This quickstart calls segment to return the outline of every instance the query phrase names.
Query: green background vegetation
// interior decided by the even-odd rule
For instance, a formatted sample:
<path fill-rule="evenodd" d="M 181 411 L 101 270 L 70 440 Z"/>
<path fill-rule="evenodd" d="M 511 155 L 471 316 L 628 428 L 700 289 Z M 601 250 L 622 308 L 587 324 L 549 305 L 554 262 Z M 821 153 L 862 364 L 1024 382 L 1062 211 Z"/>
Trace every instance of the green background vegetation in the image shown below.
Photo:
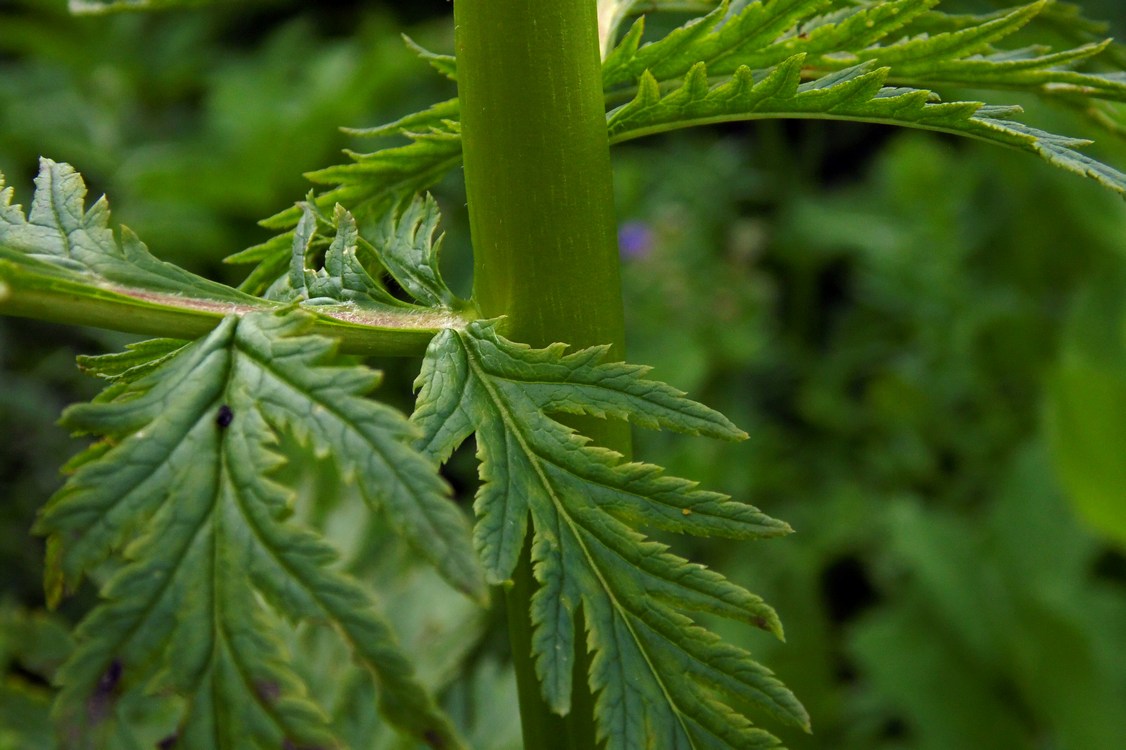
<path fill-rule="evenodd" d="M 637 455 L 754 503 L 799 530 L 787 540 L 759 544 L 674 542 L 774 603 L 786 624 L 788 644 L 718 621 L 723 636 L 750 648 L 800 696 L 815 720 L 812 738 L 771 726 L 791 747 L 854 750 L 1112 750 L 1126 746 L 1126 463 L 1126 206 L 1107 192 L 1019 153 L 954 139 L 868 126 L 767 122 L 649 139 L 614 151 L 618 214 L 623 226 L 629 358 L 656 366 L 656 375 L 731 416 L 752 438 L 737 446 L 638 434 Z M 268 236 L 253 223 L 304 196 L 302 172 L 337 162 L 350 141 L 336 127 L 377 125 L 454 93 L 399 41 L 403 30 L 432 49 L 453 50 L 448 3 L 275 3 L 240 12 L 218 10 L 75 19 L 55 0 L 11 0 L 0 7 L 0 167 L 25 201 L 38 154 L 74 164 L 158 255 L 230 281 L 240 272 L 220 259 Z M 91 397 L 97 384 L 77 373 L 73 356 L 120 347 L 126 336 L 0 319 L 0 747 L 50 747 L 44 728 L 50 676 L 69 646 L 59 623 L 79 616 L 94 595 L 87 589 L 51 620 L 42 614 L 41 542 L 28 534 L 36 509 L 61 482 L 56 469 L 77 447 L 54 422 L 65 403 Z M 519 746 L 501 622 L 483 621 L 389 541 L 371 545 L 346 489 L 310 471 L 304 511 L 336 530 L 354 568 L 379 589 L 430 685 L 448 685 L 445 701 L 477 747 Z M 365 697 L 332 679 L 337 656 L 306 642 L 311 682 L 356 707 L 351 733 L 358 746 L 394 747 L 365 714 Z M 463 187 L 453 178 L 436 192 L 446 217 L 449 274 L 466 290 L 469 261 Z M 407 404 L 417 361 L 380 361 L 390 381 L 381 394 Z M 1028 106 L 1034 123 L 1074 135 L 1090 132 L 1076 115 Z M 1126 12 L 1116 0 L 1086 0 L 1088 15 L 1109 20 L 1126 37 Z M 457 455 L 447 473 L 464 498 L 474 491 L 472 456 Z M 1121 169 L 1126 163 L 1126 144 L 1103 135 L 1095 152 Z"/>

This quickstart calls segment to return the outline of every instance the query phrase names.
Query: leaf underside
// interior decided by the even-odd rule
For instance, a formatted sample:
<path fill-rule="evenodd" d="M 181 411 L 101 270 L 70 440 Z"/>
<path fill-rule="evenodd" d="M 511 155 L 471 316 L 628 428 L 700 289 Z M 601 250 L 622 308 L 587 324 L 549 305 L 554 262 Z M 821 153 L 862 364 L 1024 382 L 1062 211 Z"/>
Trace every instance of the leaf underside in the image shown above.
<path fill-rule="evenodd" d="M 190 344 L 157 342 L 143 346 L 144 352 L 85 361 L 86 369 L 118 379 L 103 399 L 67 410 L 63 422 L 73 430 L 101 436 L 103 440 L 70 464 L 74 474 L 43 511 L 37 530 L 49 535 L 48 592 L 54 601 L 112 553 L 125 559 L 103 588 L 104 601 L 78 627 L 76 652 L 60 672 L 61 693 L 55 709 L 64 738 L 95 737 L 112 719 L 112 706 L 125 691 L 173 692 L 185 701 L 180 724 L 171 730 L 180 748 L 336 747 L 337 743 L 322 711 L 307 694 L 282 647 L 279 619 L 331 626 L 381 687 L 381 712 L 402 731 L 434 747 L 460 747 L 452 728 L 413 676 L 410 664 L 364 588 L 334 568 L 335 550 L 314 531 L 289 522 L 291 494 L 269 478 L 282 462 L 274 447 L 281 435 L 292 435 L 321 455 L 331 455 L 345 479 L 357 482 L 370 504 L 454 585 L 480 599 L 484 593 L 465 520 L 449 500 L 432 464 L 407 445 L 415 431 L 393 410 L 361 397 L 377 384 L 377 375 L 363 368 L 330 366 L 333 342 L 307 334 L 312 316 L 294 312 L 230 317 L 205 338 Z M 143 359 L 147 353 L 156 363 L 127 368 L 120 357 Z"/>
<path fill-rule="evenodd" d="M 478 519 L 474 540 L 492 582 L 509 578 L 524 542 L 529 517 L 532 521 L 534 574 L 542 586 L 532 598 L 533 650 L 545 700 L 559 714 L 570 708 L 575 613 L 582 607 L 588 628 L 586 645 L 594 654 L 590 675 L 599 733 L 611 750 L 647 747 L 658 737 L 662 747 L 775 748 L 776 738 L 751 724 L 740 711 L 750 704 L 784 722 L 808 728 L 808 715 L 790 692 L 747 653 L 726 643 L 692 621 L 686 612 L 704 612 L 751 624 L 781 636 L 782 630 L 774 611 L 757 597 L 702 566 L 680 559 L 633 529 L 637 524 L 680 533 L 750 539 L 784 535 L 790 528 L 753 508 L 665 474 L 656 466 L 624 462 L 619 454 L 589 445 L 584 438 L 547 415 L 554 412 L 630 419 L 639 425 L 727 439 L 746 437 L 729 421 L 665 385 L 643 379 L 646 368 L 602 361 L 605 347 L 565 354 L 562 344 L 537 351 L 502 339 L 490 322 L 474 322 L 464 331 L 446 330 L 431 343 L 417 385 L 420 389 L 414 421 L 425 433 L 418 446 L 440 460 L 475 432 L 483 484 L 474 504 Z"/>

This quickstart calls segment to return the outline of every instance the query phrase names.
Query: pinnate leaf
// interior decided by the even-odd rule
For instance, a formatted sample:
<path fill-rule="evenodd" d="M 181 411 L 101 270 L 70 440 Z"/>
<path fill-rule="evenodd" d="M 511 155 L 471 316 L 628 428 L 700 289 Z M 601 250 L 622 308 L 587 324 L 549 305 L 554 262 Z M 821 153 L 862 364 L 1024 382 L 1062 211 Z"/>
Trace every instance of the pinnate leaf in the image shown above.
<path fill-rule="evenodd" d="M 546 702 L 561 714 L 569 711 L 575 614 L 582 607 L 594 656 L 589 680 L 596 693 L 598 730 L 611 750 L 643 747 L 659 736 L 670 747 L 774 748 L 778 741 L 734 710 L 750 702 L 781 720 L 805 728 L 809 718 L 791 693 L 749 655 L 694 623 L 685 612 L 705 612 L 749 623 L 782 636 L 775 612 L 758 598 L 714 572 L 670 554 L 663 545 L 645 539 L 634 527 L 645 524 L 678 533 L 745 539 L 785 535 L 790 528 L 754 509 L 645 464 L 626 462 L 615 452 L 596 447 L 548 414 L 561 412 L 631 419 L 640 425 L 726 439 L 746 437 L 726 419 L 668 386 L 644 379 L 645 367 L 604 362 L 604 347 L 567 353 L 561 344 L 537 350 L 505 340 L 490 322 L 477 321 L 460 330 L 446 330 L 433 340 L 417 383 L 420 390 L 414 420 L 424 432 L 418 447 L 440 459 L 475 432 L 483 484 L 477 497 L 475 543 L 491 580 L 498 582 L 510 577 L 524 543 L 529 516 L 533 524 L 533 570 L 541 586 L 532 601 L 533 651 Z"/>
<path fill-rule="evenodd" d="M 416 197 L 401 213 L 388 215 L 382 223 L 374 242 L 381 261 L 385 267 L 407 294 L 423 306 L 433 308 L 459 308 L 467 305 L 453 294 L 440 274 L 439 257 L 444 235 L 434 236 L 441 218 L 437 203 L 431 195 L 423 198 Z"/>
<path fill-rule="evenodd" d="M 354 162 L 325 168 L 307 175 L 313 182 L 331 187 L 316 197 L 316 206 L 323 211 L 331 211 L 338 202 L 362 219 L 373 216 L 381 218 L 409 204 L 414 196 L 432 187 L 461 162 L 460 126 L 456 119 L 457 101 L 451 100 L 380 128 L 353 132 L 371 137 L 406 136 L 411 142 L 366 153 L 348 152 Z M 250 292 L 261 292 L 282 274 L 289 260 L 293 234 L 289 231 L 227 258 L 229 263 L 258 264 L 240 288 Z M 290 229 L 300 220 L 302 209 L 298 206 L 281 212 L 262 222 L 269 229 Z"/>
<path fill-rule="evenodd" d="M 103 196 L 86 209 L 87 189 L 81 175 L 67 164 L 41 159 L 35 194 L 26 215 L 21 206 L 12 203 L 14 192 L 0 180 L 0 260 L 52 269 L 59 277 L 76 279 L 111 290 L 127 292 L 141 290 L 231 304 L 254 305 L 261 302 L 222 284 L 208 280 L 154 257 L 132 231 L 123 228 L 119 242 L 111 228 L 108 202 Z"/>
<path fill-rule="evenodd" d="M 369 271 L 359 256 L 359 232 L 352 214 L 337 203 L 332 219 L 325 218 L 313 202 L 298 204 L 302 212 L 300 221 L 294 231 L 289 272 L 264 293 L 267 298 L 317 305 L 346 303 L 371 310 L 391 312 L 406 308 L 407 304 L 396 299 Z M 323 226 L 333 233 L 333 238 L 325 250 L 323 268 L 311 267 L 311 261 L 326 241 L 319 232 Z"/>
<path fill-rule="evenodd" d="M 64 736 L 94 736 L 111 721 L 113 704 L 125 691 L 171 690 L 184 699 L 185 710 L 175 734 L 179 748 L 336 747 L 331 727 L 296 675 L 281 644 L 278 618 L 331 625 L 380 685 L 382 712 L 401 730 L 434 747 L 459 747 L 452 729 L 411 674 L 410 666 L 365 589 L 333 566 L 336 551 L 315 532 L 289 521 L 291 495 L 269 477 L 282 461 L 273 448 L 281 434 L 292 434 L 322 455 L 331 453 L 344 477 L 356 481 L 373 507 L 456 587 L 480 599 L 484 592 L 464 519 L 449 500 L 432 464 L 407 446 L 414 429 L 395 411 L 361 397 L 377 383 L 377 375 L 362 368 L 330 366 L 333 342 L 307 334 L 313 317 L 294 312 L 227 317 L 208 337 L 174 350 L 170 344 L 152 347 L 158 363 L 136 378 L 104 359 L 93 367 L 123 382 L 113 398 L 71 408 L 63 419 L 73 430 L 102 436 L 102 443 L 73 464 L 74 474 L 43 511 L 38 530 L 49 535 L 49 593 L 54 602 L 114 551 L 125 560 L 101 591 L 105 599 L 78 628 L 76 651 L 58 676 L 63 689 L 56 710 Z"/>
<path fill-rule="evenodd" d="M 939 10 L 941 0 L 720 0 L 601 0 L 597 5 L 604 81 L 612 143 L 652 133 L 727 120 L 778 118 L 817 118 L 861 121 L 939 130 L 1031 151 L 1050 163 L 1122 193 L 1122 173 L 1075 151 L 1088 141 L 1044 132 L 1014 120 L 1022 111 L 1017 107 L 969 101 L 941 102 L 937 90 L 950 86 L 1026 93 L 1076 109 L 1104 130 L 1122 135 L 1126 125 L 1115 105 L 1126 100 L 1126 60 L 1120 47 L 1096 36 L 1099 27 L 1084 19 L 1073 7 L 1041 0 L 984 16 L 956 15 Z M 350 153 L 354 162 L 311 173 L 311 180 L 332 186 L 314 200 L 323 212 L 339 201 L 363 222 L 378 222 L 430 187 L 461 161 L 458 101 L 453 98 L 383 126 L 350 132 L 369 137 L 405 136 L 410 142 L 364 154 Z M 286 233 L 232 257 L 231 261 L 259 264 L 241 288 L 260 292 L 285 273 L 292 233 Z M 618 40 L 617 30 L 628 17 L 662 11 L 697 12 L 703 14 L 655 41 L 644 43 L 644 15 Z M 1010 49 L 999 46 L 1026 24 L 1040 21 L 1079 45 L 1061 50 L 1038 46 Z M 263 222 L 269 227 L 288 230 L 300 219 L 300 209 L 288 209 Z M 454 58 L 419 51 L 446 76 L 456 76 Z M 715 93 L 706 103 L 684 101 L 690 96 L 700 99 L 705 88 Z M 661 108 L 651 106 L 675 93 Z M 753 86 L 752 102 L 742 97 Z"/>
<path fill-rule="evenodd" d="M 959 134 L 1028 151 L 1061 168 L 1089 178 L 1122 195 L 1126 195 L 1126 175 L 1077 151 L 1090 141 L 1055 135 L 1017 122 L 1012 118 L 1021 112 L 1019 107 L 991 107 L 978 102 L 940 102 L 931 91 L 886 85 L 890 70 L 867 63 L 828 73 L 803 84 L 804 55 L 799 54 L 760 74 L 743 66 L 730 79 L 712 85 L 705 64 L 697 63 L 679 87 L 665 94 L 658 80 L 644 73 L 636 98 L 611 113 L 609 125 L 611 140 L 616 142 L 696 124 L 781 117 L 802 117 L 886 123 Z"/>
<path fill-rule="evenodd" d="M 471 305 L 455 296 L 440 274 L 439 257 L 443 236 L 434 237 L 441 217 L 437 204 L 431 196 L 410 201 L 401 211 L 388 213 L 369 241 L 362 236 L 351 213 L 337 203 L 332 219 L 325 216 L 312 201 L 301 204 L 302 216 L 293 234 L 293 248 L 288 275 L 276 282 L 266 293 L 267 298 L 311 305 L 347 305 L 351 308 L 402 316 L 413 311 L 433 314 L 466 312 Z M 404 300 L 393 296 L 381 280 L 388 275 L 403 291 Z M 322 249 L 324 261 L 321 268 L 310 267 Z M 334 233 L 330 243 L 323 235 L 324 228 Z"/>

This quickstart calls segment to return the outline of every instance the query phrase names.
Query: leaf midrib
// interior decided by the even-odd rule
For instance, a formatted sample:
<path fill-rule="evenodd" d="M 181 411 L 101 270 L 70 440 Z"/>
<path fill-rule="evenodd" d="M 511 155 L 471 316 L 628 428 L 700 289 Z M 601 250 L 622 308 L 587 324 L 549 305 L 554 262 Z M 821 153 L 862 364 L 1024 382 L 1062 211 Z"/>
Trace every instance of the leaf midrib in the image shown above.
<path fill-rule="evenodd" d="M 648 651 L 636 634 L 627 609 L 622 606 L 608 585 L 602 570 L 596 563 L 578 531 L 574 520 L 566 510 L 565 505 L 557 497 L 554 487 L 539 465 L 541 456 L 530 448 L 530 443 L 519 427 L 520 422 L 511 414 L 506 402 L 494 388 L 487 371 L 463 338 L 466 334 L 458 333 L 470 367 L 489 396 L 509 433 L 515 436 L 521 448 L 529 458 L 539 482 L 550 498 L 558 516 L 564 519 L 578 545 L 582 549 L 590 569 L 598 579 L 605 594 L 612 604 L 645 660 L 650 673 L 660 689 L 687 738 L 692 736 L 684 722 L 679 706 L 673 701 L 670 693 L 657 671 Z M 579 637 L 583 638 L 585 647 L 586 633 L 579 633 Z"/>

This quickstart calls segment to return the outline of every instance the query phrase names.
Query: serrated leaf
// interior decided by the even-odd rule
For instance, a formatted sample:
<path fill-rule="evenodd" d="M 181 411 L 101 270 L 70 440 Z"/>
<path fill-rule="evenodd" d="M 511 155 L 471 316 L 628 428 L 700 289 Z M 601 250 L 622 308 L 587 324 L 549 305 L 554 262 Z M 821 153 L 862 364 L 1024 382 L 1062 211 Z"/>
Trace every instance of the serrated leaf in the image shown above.
<path fill-rule="evenodd" d="M 428 196 L 410 202 L 401 213 L 389 213 L 374 233 L 370 242 L 362 237 L 351 214 L 338 203 L 331 220 L 324 217 L 313 203 L 300 204 L 304 214 L 294 231 L 289 274 L 274 284 L 267 293 L 268 298 L 310 305 L 331 305 L 343 303 L 367 310 L 400 314 L 411 309 L 429 312 L 464 310 L 469 304 L 457 298 L 442 278 L 439 267 L 442 236 L 434 237 L 441 217 L 435 200 Z M 395 298 L 370 272 L 359 256 L 361 247 L 374 266 L 394 279 L 409 300 Z M 317 236 L 319 225 L 325 225 L 336 234 L 324 253 L 323 268 L 315 269 L 308 267 L 322 240 Z"/>
<path fill-rule="evenodd" d="M 85 181 L 70 166 L 43 159 L 29 212 L 13 202 L 14 190 L 5 187 L 0 174 L 0 313 L 140 333 L 193 338 L 207 334 L 227 315 L 276 310 L 285 306 L 277 301 L 259 298 L 201 277 L 154 257 L 135 235 L 123 228 L 120 243 L 109 225 L 109 205 L 103 196 L 87 210 Z M 317 308 L 317 331 L 332 334 L 348 352 L 421 353 L 436 330 L 461 321 L 457 310 L 432 311 L 410 306 L 385 294 L 388 304 L 357 305 L 353 298 Z M 338 251 L 328 259 L 347 261 L 347 242 L 342 240 Z M 358 269 L 346 268 L 340 272 L 348 284 L 360 277 Z M 288 301 L 302 296 L 288 292 L 283 297 Z M 292 248 L 282 259 L 288 263 L 294 254 Z"/>
<path fill-rule="evenodd" d="M 187 342 L 176 339 L 152 339 L 144 341 L 127 344 L 124 352 L 101 355 L 79 355 L 76 360 L 80 370 L 86 374 L 112 381 L 127 380 L 131 382 L 154 367 L 158 366 L 185 346 Z"/>
<path fill-rule="evenodd" d="M 930 63 L 961 58 L 991 52 L 994 43 L 1014 33 L 1031 21 L 1046 5 L 1047 0 L 1038 0 L 1030 4 L 1019 7 L 989 20 L 959 29 L 937 34 L 922 34 L 860 53 L 866 57 L 879 59 L 883 64 L 894 64 L 898 67 L 913 64 L 924 68 Z"/>
<path fill-rule="evenodd" d="M 456 297 L 442 278 L 439 265 L 439 258 L 444 235 L 434 236 L 441 218 L 437 203 L 429 194 L 423 198 L 415 198 L 399 215 L 389 214 L 383 221 L 373 241 L 380 261 L 407 294 L 423 306 L 434 308 L 463 308 L 467 304 Z"/>
<path fill-rule="evenodd" d="M 427 62 L 433 68 L 448 79 L 456 81 L 456 58 L 452 55 L 441 54 L 430 51 L 423 47 L 408 36 L 404 34 L 403 39 L 407 46 L 421 59 Z"/>
<path fill-rule="evenodd" d="M 448 102 L 436 106 L 421 119 L 407 117 L 402 133 L 411 139 L 410 143 L 365 154 L 349 152 L 354 161 L 350 164 L 326 168 L 306 175 L 315 183 L 334 186 L 316 197 L 316 206 L 323 211 L 330 210 L 339 202 L 357 216 L 382 218 L 387 214 L 407 205 L 414 196 L 429 189 L 461 162 L 460 124 L 445 117 L 445 110 L 454 105 Z M 239 288 L 254 293 L 263 291 L 282 274 L 289 261 L 293 235 L 290 231 L 232 256 L 226 260 L 231 263 L 253 263 L 259 265 Z M 300 218 L 301 209 L 296 207 L 279 213 L 261 223 L 268 228 L 285 229 L 294 226 Z M 373 130 L 374 135 L 390 134 L 396 125 Z"/>
<path fill-rule="evenodd" d="M 78 355 L 77 362 L 79 369 L 86 374 L 109 380 L 111 384 L 95 397 L 94 402 L 108 402 L 116 399 L 127 391 L 132 383 L 155 370 L 189 344 L 185 341 L 173 339 L 153 339 L 128 345 L 125 352 L 95 356 Z M 99 457 L 109 448 L 109 444 L 97 443 L 90 449 L 73 457 L 64 468 L 64 472 L 69 473 L 77 469 L 81 464 Z"/>
<path fill-rule="evenodd" d="M 396 312 L 408 305 L 394 297 L 371 275 L 358 257 L 359 231 L 351 214 L 337 203 L 332 220 L 325 219 L 312 203 L 302 203 L 302 217 L 294 232 L 290 270 L 285 284 L 272 287 L 267 296 L 288 301 L 299 301 L 305 304 L 328 304 L 347 303 L 374 310 Z M 324 255 L 324 263 L 321 269 L 308 268 L 317 237 L 318 225 L 324 223 L 335 234 Z"/>
<path fill-rule="evenodd" d="M 435 104 L 422 111 L 410 114 L 389 123 L 371 128 L 345 128 L 344 132 L 358 137 L 373 138 L 420 133 L 443 127 L 443 123 L 456 120 L 459 115 L 459 101 L 455 98 Z M 418 47 L 412 41 L 411 46 Z M 426 55 L 434 55 L 427 52 Z"/>
<path fill-rule="evenodd" d="M 1090 141 L 1054 135 L 1013 121 L 1020 108 L 988 107 L 979 102 L 939 102 L 931 91 L 886 85 L 889 68 L 874 68 L 870 62 L 826 74 L 809 82 L 800 82 L 805 56 L 799 54 L 760 74 L 742 67 L 729 79 L 712 86 L 704 64 L 693 67 L 680 87 L 665 94 L 658 81 L 646 73 L 633 100 L 610 114 L 609 128 L 612 143 L 695 124 L 780 117 L 802 117 L 873 122 L 947 132 L 989 141 L 1031 152 L 1060 168 L 1085 176 L 1120 194 L 1126 196 L 1126 178 L 1124 174 L 1076 151 Z"/>
<path fill-rule="evenodd" d="M 0 175 L 0 245 L 10 251 L 3 256 L 17 262 L 25 260 L 50 266 L 62 277 L 75 279 L 111 290 L 144 290 L 231 304 L 256 304 L 260 301 L 222 284 L 208 280 L 152 256 L 145 245 L 129 229 L 123 229 L 120 243 L 109 224 L 109 206 L 104 196 L 86 210 L 86 186 L 81 176 L 69 165 L 41 158 L 34 196 L 26 216 L 20 206 L 12 204 L 13 190 L 5 187 Z"/>
<path fill-rule="evenodd" d="M 752 2 L 734 17 L 729 17 L 730 1 L 723 0 L 709 13 L 691 21 L 657 41 L 640 46 L 645 20 L 639 20 L 605 61 L 603 67 L 604 86 L 608 92 L 623 86 L 634 85 L 645 71 L 659 79 L 683 77 L 698 61 L 718 66 L 721 60 L 741 59 L 746 55 L 759 52 L 773 44 L 806 44 L 810 39 L 789 33 L 802 22 L 811 18 L 832 4 L 834 0 L 775 0 L 769 3 Z M 835 29 L 837 25 L 826 25 L 825 30 Z M 907 0 L 918 4 L 927 0 Z M 852 13 L 859 13 L 863 9 L 853 8 Z M 906 0 L 896 0 L 897 6 Z"/>
<path fill-rule="evenodd" d="M 598 9 L 604 85 L 611 129 L 620 140 L 650 132 L 641 122 L 625 136 L 622 118 L 641 103 L 654 105 L 669 92 L 700 93 L 705 80 L 711 89 L 734 95 L 752 79 L 757 84 L 800 61 L 797 81 L 785 81 L 813 95 L 775 110 L 771 106 L 715 108 L 720 119 L 815 117 L 869 121 L 936 129 L 1000 143 L 1036 153 L 1049 162 L 1121 192 L 1120 172 L 1076 153 L 1080 140 L 1053 135 L 1011 121 L 1020 110 L 966 101 L 940 105 L 934 88 L 949 85 L 1029 93 L 1076 109 L 1101 128 L 1120 135 L 1126 128 L 1112 103 L 1126 101 L 1126 57 L 1121 46 L 1095 36 L 1101 28 L 1085 20 L 1073 6 L 1040 0 L 1002 12 L 976 16 L 954 15 L 935 10 L 940 0 L 723 0 L 719 3 L 694 0 L 599 0 Z M 352 154 L 354 163 L 313 172 L 309 178 L 333 186 L 315 199 L 320 211 L 342 202 L 363 222 L 381 221 L 461 163 L 457 99 L 440 103 L 382 127 L 350 131 L 359 136 L 407 136 L 411 143 L 364 154 Z M 229 261 L 259 264 L 240 288 L 259 293 L 285 274 L 293 234 L 287 233 L 236 255 Z M 643 45 L 644 16 L 617 41 L 618 29 L 627 17 L 667 10 L 704 13 L 660 39 Z M 1073 49 L 1001 48 L 998 44 L 1030 22 L 1041 21 L 1077 42 Z M 679 117 L 666 110 L 653 131 L 686 127 L 716 121 L 687 112 Z M 289 229 L 300 219 L 300 210 L 290 208 L 263 223 L 270 228 Z M 867 107 L 851 85 L 881 79 Z M 453 58 L 421 53 L 447 75 L 455 75 Z M 1111 65 L 1112 70 L 1076 70 L 1093 64 Z M 844 94 L 853 108 L 836 106 Z"/>
<path fill-rule="evenodd" d="M 809 718 L 791 693 L 747 654 L 693 623 L 684 612 L 706 612 L 747 622 L 782 636 L 776 615 L 761 599 L 701 566 L 680 559 L 630 528 L 638 523 L 680 533 L 745 539 L 783 535 L 790 528 L 751 507 L 662 473 L 656 466 L 625 462 L 615 452 L 595 447 L 547 414 L 561 412 L 627 418 L 640 425 L 728 439 L 745 437 L 728 420 L 665 385 L 644 379 L 645 367 L 601 362 L 607 351 L 600 347 L 567 354 L 561 344 L 534 350 L 498 336 L 493 323 L 473 322 L 463 331 L 447 330 L 433 340 L 416 385 L 421 388 L 413 420 L 425 433 L 418 446 L 440 459 L 475 432 L 483 484 L 474 505 L 478 518 L 474 542 L 493 582 L 510 577 L 525 539 L 528 516 L 532 517 L 534 573 L 542 586 L 532 600 L 533 650 L 546 702 L 561 714 L 569 710 L 575 613 L 583 608 L 594 655 L 589 681 L 597 694 L 597 723 L 611 750 L 645 747 L 657 736 L 669 747 L 775 748 L 777 741 L 730 707 L 753 703 L 785 722 L 805 727 Z"/>
<path fill-rule="evenodd" d="M 812 79 L 820 72 L 843 69 L 867 61 L 891 68 L 891 81 L 926 88 L 941 84 L 1031 91 L 1043 95 L 1056 96 L 1073 92 L 1084 96 L 1121 101 L 1126 95 L 1126 86 L 1114 75 L 1076 72 L 1070 68 L 1107 50 L 1109 41 L 1090 42 L 1071 49 L 1052 51 L 1046 49 L 998 50 L 994 44 L 1022 28 L 1047 8 L 1043 0 L 990 16 L 973 17 L 972 22 L 941 24 L 946 15 L 930 11 L 938 0 L 897 0 L 883 3 L 843 4 L 829 0 L 777 0 L 771 3 L 753 2 L 732 16 L 727 3 L 658 41 L 639 47 L 641 24 L 609 56 L 604 67 L 605 85 L 608 91 L 633 84 L 646 72 L 663 82 L 685 76 L 694 65 L 703 62 L 712 76 L 733 75 L 742 65 L 755 70 L 774 66 L 797 54 L 805 54 L 803 77 Z M 925 17 L 921 32 L 915 24 Z M 894 33 L 909 34 L 896 40 Z"/>
<path fill-rule="evenodd" d="M 111 705 L 124 691 L 171 689 L 186 700 L 177 747 L 275 748 L 283 745 L 333 746 L 331 729 L 289 665 L 272 612 L 291 620 L 331 624 L 381 686 L 381 709 L 400 729 L 433 746 L 459 746 L 447 722 L 413 678 L 409 664 L 363 588 L 332 566 L 337 553 L 314 532 L 287 522 L 289 493 L 268 477 L 282 461 L 273 448 L 279 433 L 292 434 L 322 455 L 331 453 L 345 479 L 357 482 L 369 502 L 456 587 L 480 598 L 484 592 L 464 518 L 448 499 L 433 465 L 409 448 L 410 424 L 391 409 L 360 397 L 377 383 L 376 375 L 362 368 L 328 366 L 333 343 L 307 334 L 313 318 L 296 312 L 229 317 L 206 338 L 184 347 L 135 380 L 113 400 L 70 408 L 63 418 L 72 429 L 105 436 L 103 447 L 86 458 L 43 512 L 37 530 L 50 535 L 48 591 L 54 601 L 111 552 L 120 551 L 126 562 L 102 590 L 105 599 L 78 628 L 79 647 L 59 676 L 64 689 L 56 711 L 63 732 L 85 732 L 108 720 Z"/>

